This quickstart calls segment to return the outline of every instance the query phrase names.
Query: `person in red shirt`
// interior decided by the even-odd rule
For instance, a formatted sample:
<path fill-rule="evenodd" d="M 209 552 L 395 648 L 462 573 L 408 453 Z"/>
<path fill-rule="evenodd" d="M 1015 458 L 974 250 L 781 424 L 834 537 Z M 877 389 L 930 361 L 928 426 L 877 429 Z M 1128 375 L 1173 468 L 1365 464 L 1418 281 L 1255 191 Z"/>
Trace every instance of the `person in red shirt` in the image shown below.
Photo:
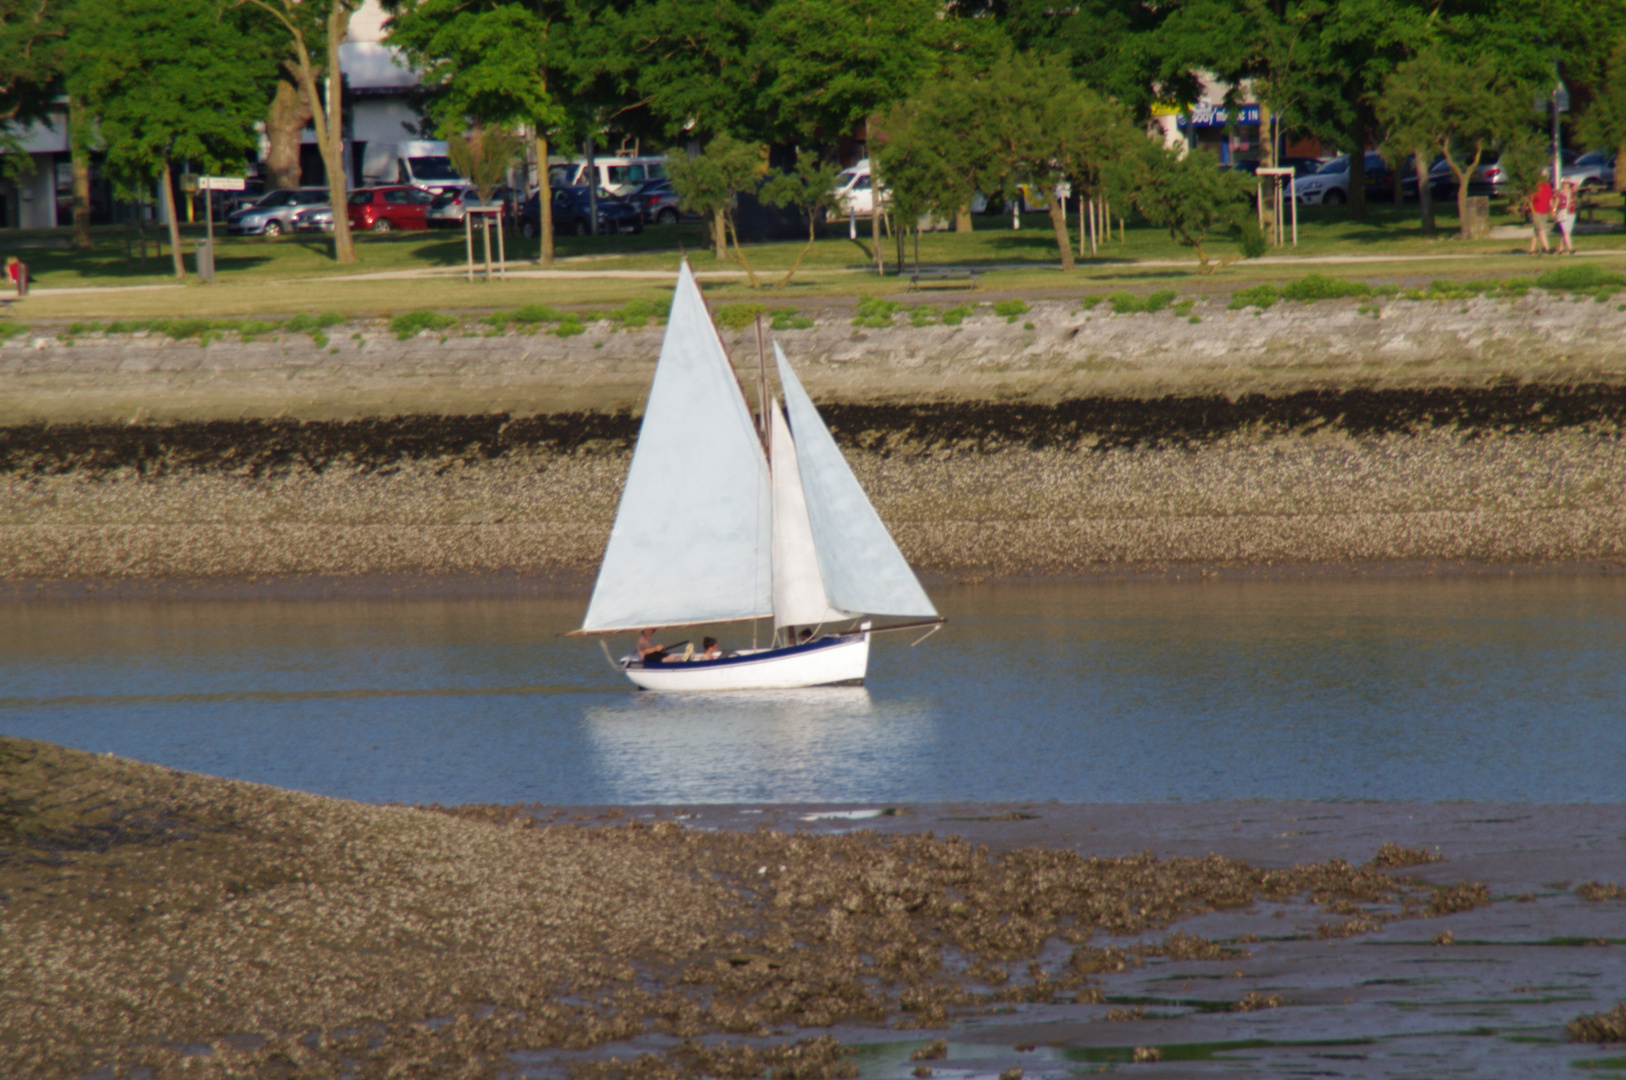
<path fill-rule="evenodd" d="M 1528 253 L 1535 256 L 1538 240 L 1543 254 L 1551 253 L 1548 237 L 1550 218 L 1553 208 L 1554 192 L 1550 183 L 1544 177 L 1536 188 L 1529 200 L 1533 226 L 1533 233 Z"/>

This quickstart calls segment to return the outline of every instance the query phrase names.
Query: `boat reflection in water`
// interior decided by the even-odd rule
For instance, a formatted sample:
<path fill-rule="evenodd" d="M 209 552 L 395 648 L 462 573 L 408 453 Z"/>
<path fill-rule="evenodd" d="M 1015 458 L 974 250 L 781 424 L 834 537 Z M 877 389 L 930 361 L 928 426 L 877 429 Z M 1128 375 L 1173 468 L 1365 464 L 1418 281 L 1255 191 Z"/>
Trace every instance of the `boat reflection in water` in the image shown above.
<path fill-rule="evenodd" d="M 838 762 L 844 792 L 912 789 L 926 749 L 936 740 L 934 712 L 926 702 L 890 699 L 877 702 L 864 687 L 827 687 L 806 689 L 705 694 L 640 694 L 584 710 L 596 784 L 616 791 L 637 791 L 642 802 L 683 802 L 816 801 L 831 798 L 832 767 Z"/>

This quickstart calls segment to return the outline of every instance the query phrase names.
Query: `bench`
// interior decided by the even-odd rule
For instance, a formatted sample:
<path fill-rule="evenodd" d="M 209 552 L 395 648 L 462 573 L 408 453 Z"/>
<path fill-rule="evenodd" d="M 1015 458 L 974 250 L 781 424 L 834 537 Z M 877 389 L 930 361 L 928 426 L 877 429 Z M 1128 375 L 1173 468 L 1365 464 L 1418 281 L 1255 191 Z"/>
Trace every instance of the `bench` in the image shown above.
<path fill-rule="evenodd" d="M 910 291 L 934 287 L 943 287 L 976 289 L 979 271 L 972 269 L 934 269 L 916 271 L 910 278 Z"/>

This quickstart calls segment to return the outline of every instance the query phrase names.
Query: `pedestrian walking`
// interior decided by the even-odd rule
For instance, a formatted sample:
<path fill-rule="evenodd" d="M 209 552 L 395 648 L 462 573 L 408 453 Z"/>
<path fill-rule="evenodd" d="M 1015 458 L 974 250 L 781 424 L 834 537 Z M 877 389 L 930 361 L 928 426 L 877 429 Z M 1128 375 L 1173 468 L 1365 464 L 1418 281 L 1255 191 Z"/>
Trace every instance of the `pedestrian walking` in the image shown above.
<path fill-rule="evenodd" d="M 1554 220 L 1560 235 L 1559 255 L 1573 255 L 1575 251 L 1572 241 L 1572 235 L 1577 216 L 1579 200 L 1579 192 L 1577 182 L 1572 179 L 1564 179 L 1554 200 Z"/>
<path fill-rule="evenodd" d="M 1538 241 L 1543 255 L 1551 252 L 1548 237 L 1550 225 L 1550 216 L 1553 210 L 1554 194 L 1552 186 L 1544 176 L 1531 196 L 1529 202 L 1532 219 L 1533 233 L 1528 253 L 1533 256 L 1537 254 Z"/>

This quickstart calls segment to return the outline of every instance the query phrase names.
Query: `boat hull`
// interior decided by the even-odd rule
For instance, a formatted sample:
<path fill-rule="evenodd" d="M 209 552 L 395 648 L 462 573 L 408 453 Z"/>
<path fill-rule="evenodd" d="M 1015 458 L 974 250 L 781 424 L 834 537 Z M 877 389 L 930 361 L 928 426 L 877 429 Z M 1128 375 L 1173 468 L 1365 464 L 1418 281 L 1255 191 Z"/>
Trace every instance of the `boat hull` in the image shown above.
<path fill-rule="evenodd" d="M 861 685 L 866 674 L 870 643 L 869 633 L 856 634 L 825 638 L 807 644 L 708 661 L 672 662 L 646 667 L 635 661 L 624 666 L 624 674 L 641 689 L 664 692 L 701 692 L 784 689 L 834 685 Z"/>

